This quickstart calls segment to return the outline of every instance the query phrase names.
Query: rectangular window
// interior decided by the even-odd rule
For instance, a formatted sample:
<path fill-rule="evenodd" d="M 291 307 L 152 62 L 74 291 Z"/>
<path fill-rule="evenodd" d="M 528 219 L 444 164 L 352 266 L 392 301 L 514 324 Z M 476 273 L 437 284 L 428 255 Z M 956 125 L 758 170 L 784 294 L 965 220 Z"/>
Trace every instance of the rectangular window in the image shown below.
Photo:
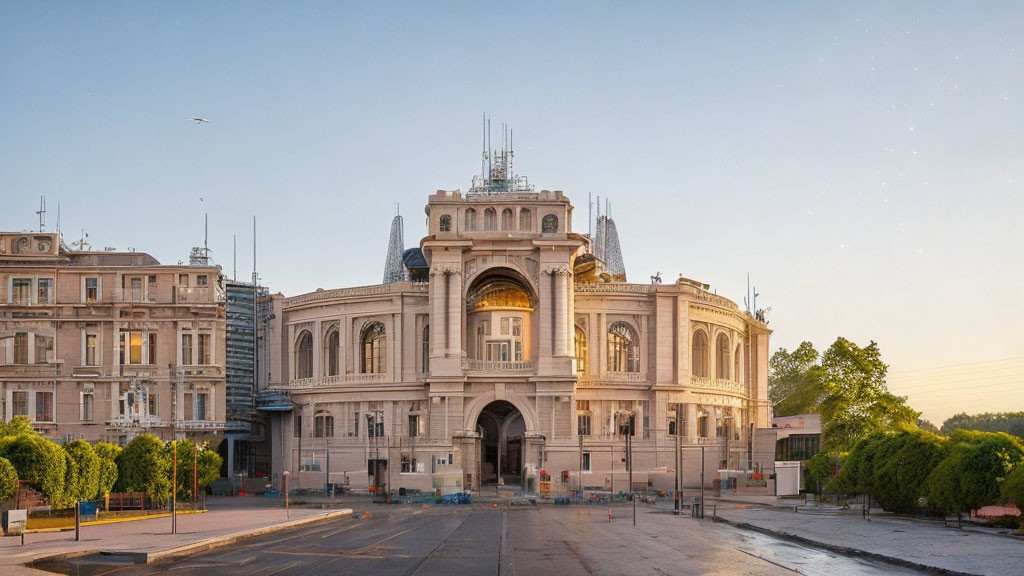
<path fill-rule="evenodd" d="M 368 437 L 384 437 L 384 420 L 382 416 L 379 418 L 372 414 L 368 414 L 367 419 L 368 423 L 367 427 Z"/>
<path fill-rule="evenodd" d="M 518 362 L 522 361 L 522 342 L 516 341 L 514 344 L 515 348 L 514 353 L 514 361 Z"/>
<path fill-rule="evenodd" d="M 94 334 L 86 334 L 86 353 L 85 364 L 88 366 L 99 366 L 98 351 L 98 335 Z"/>
<path fill-rule="evenodd" d="M 45 304 L 52 303 L 52 299 L 54 294 L 53 289 L 53 284 L 54 280 L 49 278 L 41 278 L 37 280 L 37 304 Z"/>
<path fill-rule="evenodd" d="M 509 359 L 509 343 L 506 341 L 489 341 L 486 343 L 487 349 L 487 361 L 494 361 L 507 362 Z"/>
<path fill-rule="evenodd" d="M 501 335 L 510 335 L 510 318 L 501 318 Z"/>
<path fill-rule="evenodd" d="M 178 274 L 178 282 L 179 286 L 184 287 L 189 287 L 189 278 L 188 274 Z"/>
<path fill-rule="evenodd" d="M 198 364 L 205 365 L 211 364 L 210 354 L 211 354 L 211 334 L 198 334 Z"/>
<path fill-rule="evenodd" d="M 88 422 L 93 421 L 94 417 L 94 394 L 91 392 L 86 392 L 82 394 L 81 409 L 81 420 Z"/>
<path fill-rule="evenodd" d="M 419 415 L 410 414 L 408 417 L 408 432 L 410 437 L 416 437 L 420 436 L 420 424 L 421 420 Z"/>
<path fill-rule="evenodd" d="M 522 319 L 518 318 L 514 318 L 512 321 L 512 335 L 516 337 L 520 337 L 522 332 Z"/>
<path fill-rule="evenodd" d="M 14 391 L 12 394 L 12 402 L 11 417 L 18 416 L 28 416 L 28 391 Z"/>
<path fill-rule="evenodd" d="M 31 287 L 32 283 L 31 279 L 25 278 L 14 278 L 12 281 L 12 296 L 11 300 L 13 304 L 27 305 L 31 303 Z"/>
<path fill-rule="evenodd" d="M 53 392 L 36 392 L 36 411 L 35 420 L 39 422 L 53 422 Z"/>
<path fill-rule="evenodd" d="M 98 289 L 98 278 L 85 278 L 85 296 L 86 302 L 93 302 L 98 301 L 99 294 Z"/>
<path fill-rule="evenodd" d="M 154 333 L 149 333 L 148 336 L 148 363 L 152 365 L 157 365 L 157 335 Z"/>
<path fill-rule="evenodd" d="M 14 339 L 14 364 L 28 364 L 28 333 L 20 332 L 15 334 Z"/>
<path fill-rule="evenodd" d="M 298 438 L 302 438 L 302 420 L 301 413 L 296 412 L 293 416 L 293 437 Z"/>
<path fill-rule="evenodd" d="M 583 471 L 591 471 L 591 452 L 582 452 L 582 467 Z"/>
<path fill-rule="evenodd" d="M 192 354 L 192 334 L 182 334 L 181 338 L 182 346 L 182 365 L 193 365 Z"/>
<path fill-rule="evenodd" d="M 135 302 L 139 302 L 143 300 L 143 282 L 141 277 L 134 277 L 130 279 L 130 293 L 131 301 Z"/>
<path fill-rule="evenodd" d="M 359 437 L 359 428 L 358 424 L 359 424 L 360 415 L 359 411 L 355 411 L 352 423 L 352 430 L 351 437 Z"/>
<path fill-rule="evenodd" d="M 142 332 L 133 331 L 131 332 L 121 332 L 121 339 L 122 346 L 121 357 L 121 364 L 142 364 L 143 355 L 142 352 Z"/>
<path fill-rule="evenodd" d="M 587 436 L 591 435 L 591 415 L 588 413 L 578 413 L 577 417 L 578 421 L 578 434 L 582 436 Z"/>
<path fill-rule="evenodd" d="M 207 405 L 208 393 L 201 392 L 196 394 L 196 420 L 207 420 Z"/>
<path fill-rule="evenodd" d="M 147 411 L 148 415 L 155 417 L 159 416 L 158 410 L 159 406 L 158 399 L 158 394 L 151 392 L 147 394 Z"/>
<path fill-rule="evenodd" d="M 407 453 L 403 453 L 401 456 L 401 472 L 405 473 L 416 472 L 416 460 Z"/>
<path fill-rule="evenodd" d="M 208 284 L 208 276 L 206 275 L 198 275 L 197 278 L 197 286 L 201 286 L 200 287 L 209 285 Z"/>
<path fill-rule="evenodd" d="M 53 338 L 45 336 L 35 335 L 35 364 L 46 364 L 52 355 L 53 347 Z"/>

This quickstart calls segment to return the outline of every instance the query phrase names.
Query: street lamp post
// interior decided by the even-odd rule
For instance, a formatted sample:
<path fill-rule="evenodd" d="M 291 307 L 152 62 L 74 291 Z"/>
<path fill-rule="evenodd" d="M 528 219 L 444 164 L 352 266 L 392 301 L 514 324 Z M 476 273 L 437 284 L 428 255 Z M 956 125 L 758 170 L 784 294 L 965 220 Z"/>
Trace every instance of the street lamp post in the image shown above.
<path fill-rule="evenodd" d="M 289 499 L 288 482 L 290 472 L 286 470 L 283 472 L 284 482 L 285 505 L 286 511 L 286 518 L 290 519 Z"/>

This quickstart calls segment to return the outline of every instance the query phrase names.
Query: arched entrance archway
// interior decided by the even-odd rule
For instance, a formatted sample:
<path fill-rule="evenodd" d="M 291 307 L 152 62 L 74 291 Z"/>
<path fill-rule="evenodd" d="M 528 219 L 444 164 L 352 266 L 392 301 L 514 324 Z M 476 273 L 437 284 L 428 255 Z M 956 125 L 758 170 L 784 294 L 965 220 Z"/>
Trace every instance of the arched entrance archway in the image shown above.
<path fill-rule="evenodd" d="M 523 416 L 513 404 L 504 400 L 489 402 L 481 411 L 476 423 L 476 430 L 480 435 L 480 472 L 481 484 L 520 484 L 523 467 L 523 444 L 526 428 Z"/>

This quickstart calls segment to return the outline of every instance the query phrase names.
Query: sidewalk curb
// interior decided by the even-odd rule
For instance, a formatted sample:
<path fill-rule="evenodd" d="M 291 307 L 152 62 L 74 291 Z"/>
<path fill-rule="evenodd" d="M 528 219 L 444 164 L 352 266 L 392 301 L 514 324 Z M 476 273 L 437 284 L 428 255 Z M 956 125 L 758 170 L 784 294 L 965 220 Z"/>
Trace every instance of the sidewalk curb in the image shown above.
<path fill-rule="evenodd" d="M 80 550 L 74 552 L 53 554 L 28 560 L 23 565 L 31 568 L 40 563 L 61 561 L 70 558 L 93 554 L 102 554 L 132 558 L 134 564 L 147 564 L 159 561 L 190 556 L 266 534 L 352 515 L 352 509 L 341 509 L 326 514 L 284 522 L 250 530 L 217 536 L 163 550 L 141 552 L 132 550 L 102 549 Z"/>
<path fill-rule="evenodd" d="M 946 576 L 980 576 L 972 573 L 956 571 L 918 563 L 903 559 L 849 547 L 841 546 L 822 542 L 801 536 L 773 530 L 743 522 L 739 522 L 716 516 L 711 518 L 712 522 L 721 522 L 737 528 L 761 533 L 770 536 L 804 545 L 826 550 L 847 556 L 868 558 L 881 561 L 898 566 L 909 568 L 931 574 Z"/>

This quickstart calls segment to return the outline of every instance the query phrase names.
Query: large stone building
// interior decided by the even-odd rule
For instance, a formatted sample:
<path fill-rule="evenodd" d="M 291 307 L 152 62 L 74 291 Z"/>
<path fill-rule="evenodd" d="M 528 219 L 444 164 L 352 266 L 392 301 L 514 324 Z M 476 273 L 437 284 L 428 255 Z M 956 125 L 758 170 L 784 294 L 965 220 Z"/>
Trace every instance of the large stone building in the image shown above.
<path fill-rule="evenodd" d="M 288 470 L 292 486 L 315 487 L 327 481 L 392 489 L 479 488 L 483 484 L 506 483 L 537 489 L 542 469 L 557 482 L 616 490 L 627 489 L 624 432 L 632 432 L 634 480 L 641 482 L 673 474 L 677 433 L 682 438 L 686 484 L 697 483 L 702 452 L 708 470 L 749 467 L 753 431 L 770 423 L 767 383 L 770 332 L 763 323 L 698 282 L 682 279 L 670 285 L 626 283 L 624 273 L 605 265 L 619 241 L 601 241 L 573 231 L 574 208 L 562 191 L 535 191 L 510 171 L 511 152 L 495 154 L 467 193 L 440 190 L 427 201 L 428 232 L 417 248 L 404 251 L 404 273 L 384 284 L 313 292 L 288 298 L 274 297 L 270 337 L 269 387 L 290 394 L 290 411 L 270 412 L 275 482 Z M 596 256 L 595 243 L 603 247 L 602 259 Z"/>
<path fill-rule="evenodd" d="M 4 232 L 0 234 L 0 413 L 4 420 L 24 414 L 41 433 L 58 441 L 82 438 L 123 444 L 140 432 L 150 432 L 169 440 L 175 424 L 180 435 L 212 436 L 232 427 L 225 415 L 225 307 L 219 267 L 204 265 L 162 265 L 150 255 L 139 252 L 69 250 L 54 232 Z"/>

